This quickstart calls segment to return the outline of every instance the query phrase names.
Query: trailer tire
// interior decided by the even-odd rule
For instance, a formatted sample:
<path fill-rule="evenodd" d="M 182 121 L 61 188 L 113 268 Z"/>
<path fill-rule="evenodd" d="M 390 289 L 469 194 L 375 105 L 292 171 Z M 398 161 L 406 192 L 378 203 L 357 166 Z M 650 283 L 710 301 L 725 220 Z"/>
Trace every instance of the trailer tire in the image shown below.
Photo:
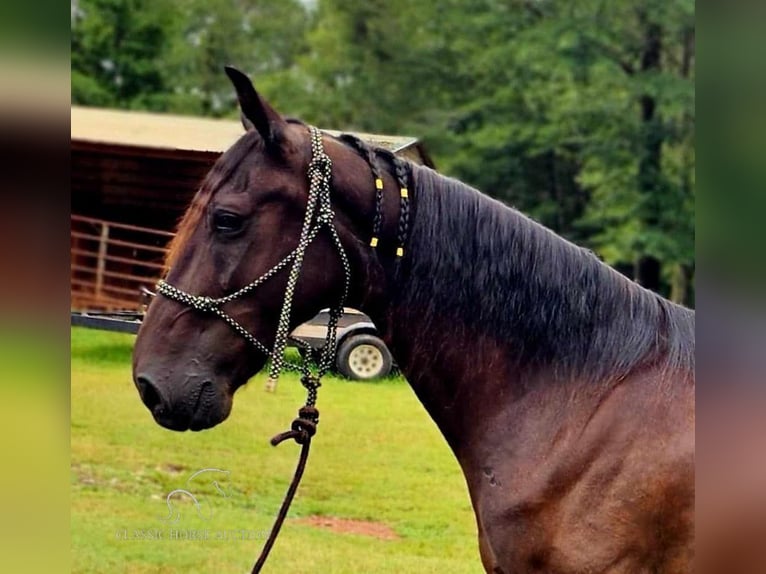
<path fill-rule="evenodd" d="M 371 334 L 358 334 L 349 336 L 342 341 L 336 355 L 336 366 L 338 371 L 347 378 L 354 380 L 370 380 L 386 376 L 392 371 L 393 359 L 388 349 L 381 339 Z"/>

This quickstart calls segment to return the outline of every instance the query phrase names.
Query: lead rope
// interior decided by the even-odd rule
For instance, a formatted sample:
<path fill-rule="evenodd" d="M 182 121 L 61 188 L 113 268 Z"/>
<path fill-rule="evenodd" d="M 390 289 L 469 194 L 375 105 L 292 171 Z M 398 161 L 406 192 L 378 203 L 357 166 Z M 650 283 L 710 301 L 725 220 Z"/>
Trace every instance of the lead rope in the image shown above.
<path fill-rule="evenodd" d="M 291 423 L 291 429 L 277 435 L 270 440 L 272 446 L 277 446 L 282 442 L 291 438 L 298 444 L 302 445 L 295 471 L 267 540 L 262 549 L 252 569 L 252 574 L 260 573 L 276 540 L 302 478 L 310 451 L 311 440 L 315 433 L 319 418 L 319 413 L 315 406 L 317 390 L 320 385 L 319 376 L 301 376 L 301 382 L 308 391 L 308 395 L 305 406 L 301 407 L 298 412 L 298 417 Z"/>
<path fill-rule="evenodd" d="M 272 357 L 269 381 L 275 383 L 283 365 L 283 355 L 288 336 L 290 307 L 288 301 L 292 300 L 304 253 L 311 240 L 311 219 L 318 199 L 319 203 L 316 228 L 326 225 L 340 256 L 344 274 L 343 292 L 339 304 L 330 310 L 326 338 L 316 375 L 311 374 L 306 361 L 301 364 L 301 383 L 307 390 L 307 398 L 304 406 L 299 409 L 297 418 L 293 420 L 290 429 L 271 438 L 272 447 L 292 438 L 301 448 L 294 474 L 269 535 L 253 567 L 251 574 L 260 573 L 269 555 L 283 524 L 302 478 L 310 451 L 311 442 L 319 421 L 319 412 L 316 406 L 318 389 L 321 385 L 321 379 L 331 366 L 335 351 L 338 320 L 342 315 L 350 284 L 350 265 L 336 230 L 332 223 L 333 215 L 330 198 L 331 160 L 324 153 L 319 129 L 311 127 L 313 159 L 309 167 L 310 189 L 309 202 L 299 245 L 294 260 L 286 291 L 286 302 L 282 310 Z"/>
<path fill-rule="evenodd" d="M 333 222 L 334 216 L 331 203 L 332 162 L 323 149 L 321 131 L 310 125 L 312 157 L 308 170 L 309 187 L 306 213 L 297 247 L 276 265 L 257 279 L 232 294 L 218 298 L 190 294 L 162 280 L 157 283 L 157 293 L 203 312 L 216 314 L 258 350 L 271 357 L 268 386 L 273 389 L 282 370 L 286 368 L 301 372 L 301 383 L 307 390 L 307 398 L 304 406 L 299 409 L 298 416 L 291 424 L 291 429 L 272 438 L 270 443 L 275 446 L 291 438 L 302 447 L 294 474 L 269 536 L 252 570 L 253 574 L 260 572 L 275 542 L 301 480 L 309 453 L 311 440 L 315 433 L 320 414 L 316 408 L 317 393 L 321 379 L 331 367 L 335 355 L 338 319 L 342 316 L 350 285 L 350 264 Z M 326 226 L 341 259 L 344 276 L 343 292 L 338 304 L 330 310 L 326 338 L 318 365 L 316 374 L 312 374 L 306 360 L 299 366 L 285 361 L 284 353 L 288 338 L 291 306 L 306 249 Z M 287 266 L 292 261 L 274 344 L 271 352 L 238 322 L 222 309 L 223 305 L 248 294 Z"/>

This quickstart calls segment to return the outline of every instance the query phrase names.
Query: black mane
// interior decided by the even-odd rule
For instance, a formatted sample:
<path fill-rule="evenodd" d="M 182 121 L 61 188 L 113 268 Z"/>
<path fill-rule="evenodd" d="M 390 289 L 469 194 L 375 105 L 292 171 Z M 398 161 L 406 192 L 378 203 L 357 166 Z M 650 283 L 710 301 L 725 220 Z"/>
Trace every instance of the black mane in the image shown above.
<path fill-rule="evenodd" d="M 556 375 L 596 380 L 617 380 L 645 365 L 661 365 L 669 369 L 693 368 L 694 313 L 646 290 L 601 262 L 592 252 L 572 244 L 526 216 L 456 180 L 441 175 L 428 168 L 411 165 L 414 206 L 406 263 L 398 277 L 397 304 L 416 309 L 426 323 L 437 317 L 449 317 L 457 330 L 467 328 L 508 344 L 518 364 L 529 367 L 555 367 Z"/>

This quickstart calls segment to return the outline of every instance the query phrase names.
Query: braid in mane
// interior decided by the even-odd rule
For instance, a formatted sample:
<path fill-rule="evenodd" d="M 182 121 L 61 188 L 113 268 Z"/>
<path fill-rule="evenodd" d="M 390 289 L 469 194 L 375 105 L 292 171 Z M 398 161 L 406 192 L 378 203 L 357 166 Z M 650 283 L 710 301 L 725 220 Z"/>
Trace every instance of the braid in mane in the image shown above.
<path fill-rule="evenodd" d="M 409 219 L 409 200 L 408 181 L 410 173 L 406 162 L 397 157 L 394 153 L 384 149 L 376 149 L 377 153 L 383 157 L 388 162 L 391 167 L 399 188 L 400 202 L 400 213 L 397 230 L 397 244 L 396 253 L 397 259 L 401 258 L 404 254 L 404 246 L 408 235 Z"/>
<path fill-rule="evenodd" d="M 408 181 L 409 171 L 405 162 L 398 158 L 395 158 L 395 165 L 396 177 L 399 184 L 400 192 L 400 215 L 398 229 L 398 241 L 397 256 L 402 257 L 404 253 L 404 246 L 407 239 L 409 227 L 409 188 Z"/>
<path fill-rule="evenodd" d="M 383 183 L 377 158 L 381 157 L 389 166 L 399 188 L 400 202 L 400 214 L 397 229 L 397 239 L 396 256 L 399 261 L 404 254 L 404 247 L 408 237 L 410 213 L 409 196 L 409 181 L 412 174 L 409 164 L 388 150 L 370 146 L 352 134 L 341 134 L 338 138 L 349 146 L 368 163 L 375 181 L 376 197 L 373 232 L 370 242 L 371 247 L 375 248 L 378 246 L 383 220 Z"/>
<path fill-rule="evenodd" d="M 383 182 L 375 155 L 375 151 L 358 138 L 350 134 L 341 134 L 340 139 L 351 146 L 362 158 L 366 160 L 371 170 L 374 179 L 376 191 L 376 196 L 375 211 L 373 225 L 373 231 L 370 244 L 373 248 L 377 248 L 381 230 L 383 218 Z"/>

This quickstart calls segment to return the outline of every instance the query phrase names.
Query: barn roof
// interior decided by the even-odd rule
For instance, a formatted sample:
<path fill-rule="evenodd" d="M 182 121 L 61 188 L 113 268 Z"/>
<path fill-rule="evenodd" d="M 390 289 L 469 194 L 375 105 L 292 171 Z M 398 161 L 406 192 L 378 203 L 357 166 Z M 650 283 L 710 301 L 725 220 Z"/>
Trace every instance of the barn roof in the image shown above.
<path fill-rule="evenodd" d="M 154 151 L 164 154 L 176 152 L 186 156 L 190 153 L 217 154 L 224 152 L 242 135 L 242 124 L 237 120 L 216 119 L 144 112 L 71 106 L 71 141 L 87 144 L 114 146 L 129 148 L 140 148 L 149 155 Z M 413 137 L 355 133 L 361 139 L 399 154 L 419 163 L 433 167 L 433 163 L 419 140 Z M 323 130 L 333 135 L 342 133 L 334 130 Z"/>

